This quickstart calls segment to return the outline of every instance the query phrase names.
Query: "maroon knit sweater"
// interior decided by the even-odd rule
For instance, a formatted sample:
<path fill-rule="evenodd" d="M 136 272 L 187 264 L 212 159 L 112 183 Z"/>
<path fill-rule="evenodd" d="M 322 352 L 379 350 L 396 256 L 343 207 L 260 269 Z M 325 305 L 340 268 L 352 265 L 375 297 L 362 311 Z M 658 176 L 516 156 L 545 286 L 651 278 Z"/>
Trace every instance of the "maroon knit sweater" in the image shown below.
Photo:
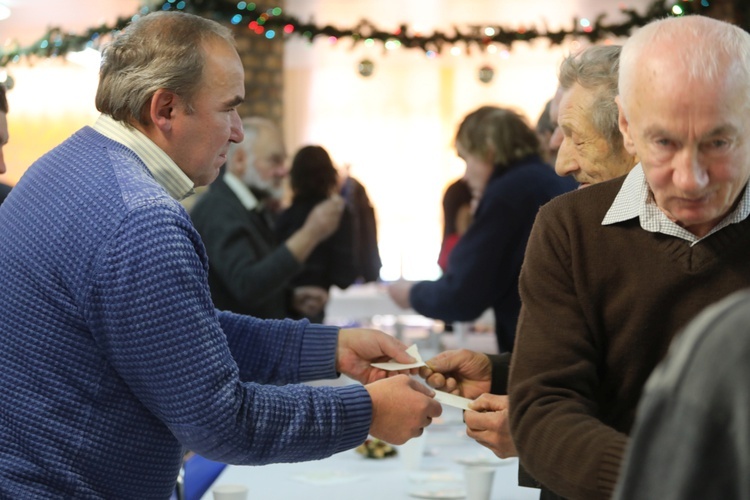
<path fill-rule="evenodd" d="M 522 464 L 533 477 L 558 495 L 573 499 L 609 498 L 614 488 L 643 385 L 652 370 L 665 354 L 671 340 L 702 308 L 739 289 L 750 286 L 750 220 L 728 226 L 692 247 L 687 241 L 641 229 L 638 219 L 607 226 L 600 225 L 622 184 L 623 178 L 557 197 L 540 210 L 529 241 L 520 280 L 522 304 L 509 382 L 511 428 Z"/>

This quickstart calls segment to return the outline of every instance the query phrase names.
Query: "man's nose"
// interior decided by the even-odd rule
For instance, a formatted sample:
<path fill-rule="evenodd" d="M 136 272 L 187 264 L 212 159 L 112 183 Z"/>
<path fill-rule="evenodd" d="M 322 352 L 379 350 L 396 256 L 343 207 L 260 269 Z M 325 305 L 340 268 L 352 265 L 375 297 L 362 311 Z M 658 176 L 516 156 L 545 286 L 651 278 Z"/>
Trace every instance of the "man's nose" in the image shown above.
<path fill-rule="evenodd" d="M 675 155 L 673 166 L 673 184 L 684 193 L 695 193 L 699 192 L 707 186 L 709 182 L 709 177 L 706 169 L 701 163 L 698 157 L 698 152 L 693 148 L 685 147 Z"/>
<path fill-rule="evenodd" d="M 564 176 L 571 175 L 580 169 L 577 162 L 574 158 L 572 145 L 570 140 L 563 139 L 558 151 L 555 163 L 555 172 L 560 176 Z"/>

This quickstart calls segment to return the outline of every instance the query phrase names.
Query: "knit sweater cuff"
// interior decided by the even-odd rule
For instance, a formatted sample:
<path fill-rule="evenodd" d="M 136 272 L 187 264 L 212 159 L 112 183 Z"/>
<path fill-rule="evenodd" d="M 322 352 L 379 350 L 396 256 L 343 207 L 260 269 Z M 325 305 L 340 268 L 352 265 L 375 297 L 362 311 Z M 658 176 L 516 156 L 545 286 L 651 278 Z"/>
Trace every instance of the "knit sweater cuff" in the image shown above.
<path fill-rule="evenodd" d="M 339 444 L 335 453 L 351 449 L 361 444 L 367 439 L 372 419 L 372 402 L 368 392 L 364 386 L 359 384 L 353 384 L 335 388 L 342 400 L 345 409 L 343 417 L 341 438 Z"/>
<path fill-rule="evenodd" d="M 603 493 L 602 497 L 611 498 L 618 479 L 622 462 L 628 442 L 628 437 L 622 436 L 615 440 L 603 451 L 598 477 L 598 489 Z"/>
<path fill-rule="evenodd" d="M 311 323 L 306 326 L 302 340 L 299 370 L 300 382 L 313 380 L 328 379 L 334 379 L 338 377 L 336 370 L 336 355 L 339 327 L 329 326 Z"/>

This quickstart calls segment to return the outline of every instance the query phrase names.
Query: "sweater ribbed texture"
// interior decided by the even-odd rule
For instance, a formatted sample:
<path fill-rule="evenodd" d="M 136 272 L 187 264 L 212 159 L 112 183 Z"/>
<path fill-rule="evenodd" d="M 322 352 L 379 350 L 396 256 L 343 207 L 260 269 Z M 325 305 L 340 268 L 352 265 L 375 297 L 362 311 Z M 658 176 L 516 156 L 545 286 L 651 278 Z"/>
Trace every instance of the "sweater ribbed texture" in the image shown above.
<path fill-rule="evenodd" d="M 364 387 L 318 388 L 295 384 L 313 378 L 335 378 L 336 328 L 286 320 L 262 320 L 214 310 L 207 284 L 208 261 L 199 237 L 183 208 L 165 193 L 133 152 L 86 127 L 33 164 L 0 209 L 0 270 L 5 296 L 0 318 L 0 498 L 167 498 L 173 489 L 184 449 L 189 448 L 211 459 L 238 464 L 259 464 L 317 459 L 354 447 L 366 438 L 371 418 L 370 399 Z"/>

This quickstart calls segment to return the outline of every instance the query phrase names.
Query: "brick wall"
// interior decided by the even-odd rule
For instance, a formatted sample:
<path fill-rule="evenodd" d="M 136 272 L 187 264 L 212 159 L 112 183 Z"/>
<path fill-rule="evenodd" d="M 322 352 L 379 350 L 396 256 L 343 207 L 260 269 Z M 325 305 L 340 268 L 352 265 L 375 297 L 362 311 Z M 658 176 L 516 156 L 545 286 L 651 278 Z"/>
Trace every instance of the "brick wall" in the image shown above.
<path fill-rule="evenodd" d="M 245 102 L 239 107 L 240 117 L 254 116 L 262 116 L 281 124 L 283 116 L 283 64 L 284 44 L 283 37 L 277 35 L 272 39 L 268 39 L 249 30 L 246 25 L 234 27 L 234 31 L 238 50 L 245 69 Z M 271 3 L 256 2 L 258 6 L 256 12 L 264 12 L 267 8 L 278 7 L 284 8 L 283 1 L 278 0 Z"/>

